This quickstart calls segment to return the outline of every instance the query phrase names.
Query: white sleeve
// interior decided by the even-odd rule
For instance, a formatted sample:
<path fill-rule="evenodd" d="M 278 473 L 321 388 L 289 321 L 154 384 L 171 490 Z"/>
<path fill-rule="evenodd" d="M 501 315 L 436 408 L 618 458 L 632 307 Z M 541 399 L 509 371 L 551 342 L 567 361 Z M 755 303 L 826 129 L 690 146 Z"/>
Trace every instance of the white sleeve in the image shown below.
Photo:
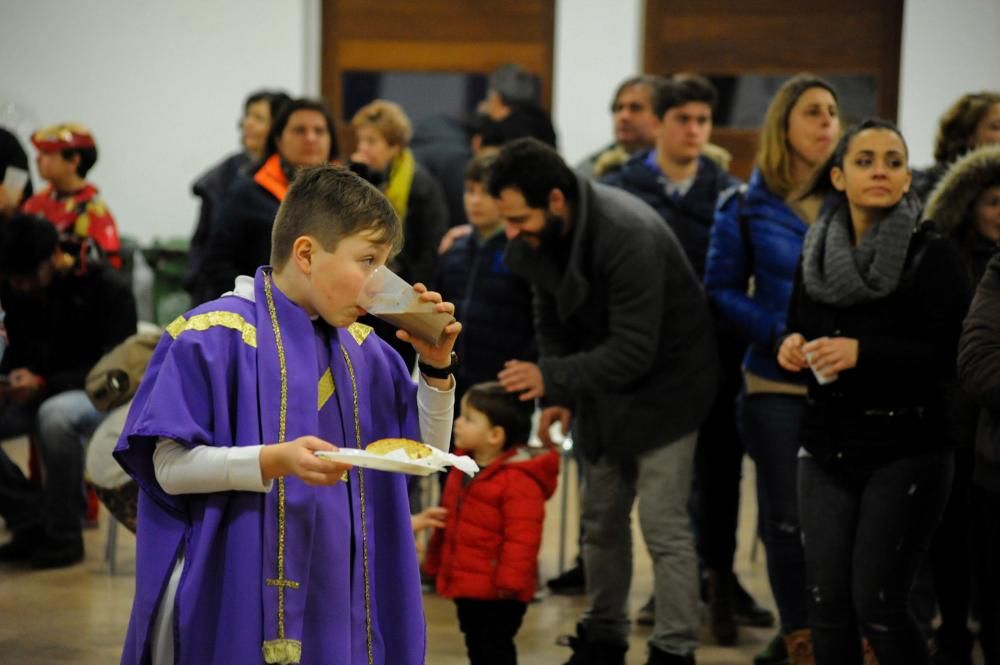
<path fill-rule="evenodd" d="M 155 476 L 162 489 L 170 495 L 232 491 L 269 492 L 274 481 L 265 483 L 262 479 L 259 457 L 262 446 L 213 447 L 200 445 L 190 448 L 170 439 L 162 438 L 157 442 L 153 457 Z"/>
<path fill-rule="evenodd" d="M 422 442 L 448 453 L 450 444 L 454 410 L 455 381 L 452 376 L 450 388 L 446 390 L 440 390 L 428 385 L 422 374 L 418 379 L 417 401 Z"/>

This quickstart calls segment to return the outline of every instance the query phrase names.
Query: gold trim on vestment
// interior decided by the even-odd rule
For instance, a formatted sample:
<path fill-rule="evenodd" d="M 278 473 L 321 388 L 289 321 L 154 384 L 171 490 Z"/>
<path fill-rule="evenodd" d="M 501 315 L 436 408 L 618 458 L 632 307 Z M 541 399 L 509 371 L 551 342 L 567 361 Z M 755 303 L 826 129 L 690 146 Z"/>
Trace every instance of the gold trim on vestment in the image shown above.
<path fill-rule="evenodd" d="M 288 639 L 279 639 L 265 642 L 263 645 L 262 650 L 265 663 L 271 663 L 277 665 L 294 665 L 300 662 L 302 647 L 301 641 Z"/>
<path fill-rule="evenodd" d="M 363 344 L 366 339 L 373 330 L 373 328 L 364 324 L 356 322 L 347 327 L 348 331 L 358 344 L 359 346 Z"/>
<path fill-rule="evenodd" d="M 277 481 L 278 487 L 278 538 L 277 579 L 266 579 L 266 585 L 277 587 L 278 599 L 278 639 L 263 642 L 262 649 L 265 662 L 280 665 L 290 665 L 299 662 L 301 655 L 301 642 L 285 639 L 284 608 L 284 595 L 286 588 L 298 589 L 299 583 L 286 579 L 284 575 L 285 522 L 285 486 L 284 477 L 279 477 Z M 278 444 L 284 442 L 286 434 L 288 391 L 287 370 L 280 329 L 275 308 L 271 285 L 271 277 L 269 273 L 264 273 L 265 292 L 278 356 L 280 372 L 280 398 Z"/>
<path fill-rule="evenodd" d="M 360 505 L 362 532 L 362 542 L 363 564 L 366 629 L 366 641 L 369 665 L 374 665 L 373 654 L 369 568 L 367 541 L 366 505 L 365 496 L 364 475 L 360 467 L 356 467 L 359 483 Z M 342 353 L 347 366 L 352 385 L 353 397 L 353 411 L 356 436 L 356 445 L 358 449 L 362 449 L 360 427 L 358 393 L 353 365 L 346 350 L 341 346 Z"/>
<path fill-rule="evenodd" d="M 182 316 L 178 317 L 166 327 L 166 331 L 174 340 L 182 333 L 190 330 L 202 332 L 214 327 L 226 327 L 240 332 L 243 340 L 247 345 L 256 348 L 257 344 L 255 327 L 238 314 L 225 311 L 215 311 L 195 315 L 189 318 Z"/>
<path fill-rule="evenodd" d="M 318 410 L 321 410 L 330 398 L 335 393 L 335 386 L 330 368 L 327 368 L 319 380 L 318 387 Z"/>

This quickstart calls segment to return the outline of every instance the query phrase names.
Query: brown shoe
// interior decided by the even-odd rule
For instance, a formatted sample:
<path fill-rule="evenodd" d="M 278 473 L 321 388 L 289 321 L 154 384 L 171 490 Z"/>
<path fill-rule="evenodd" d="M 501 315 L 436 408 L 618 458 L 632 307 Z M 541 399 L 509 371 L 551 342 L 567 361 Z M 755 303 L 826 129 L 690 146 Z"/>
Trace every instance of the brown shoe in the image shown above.
<path fill-rule="evenodd" d="M 809 629 L 801 629 L 792 632 L 784 636 L 789 665 L 815 665 L 811 633 Z"/>

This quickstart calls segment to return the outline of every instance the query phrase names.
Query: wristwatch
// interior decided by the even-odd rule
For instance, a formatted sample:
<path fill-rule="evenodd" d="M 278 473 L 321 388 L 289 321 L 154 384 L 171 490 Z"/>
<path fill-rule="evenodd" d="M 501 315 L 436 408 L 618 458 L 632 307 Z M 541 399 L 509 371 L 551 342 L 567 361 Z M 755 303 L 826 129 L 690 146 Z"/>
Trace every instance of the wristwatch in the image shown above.
<path fill-rule="evenodd" d="M 450 365 L 440 368 L 432 366 L 418 359 L 418 367 L 421 373 L 430 378 L 443 379 L 447 379 L 459 365 L 459 361 L 458 354 L 452 350 L 450 358 Z"/>

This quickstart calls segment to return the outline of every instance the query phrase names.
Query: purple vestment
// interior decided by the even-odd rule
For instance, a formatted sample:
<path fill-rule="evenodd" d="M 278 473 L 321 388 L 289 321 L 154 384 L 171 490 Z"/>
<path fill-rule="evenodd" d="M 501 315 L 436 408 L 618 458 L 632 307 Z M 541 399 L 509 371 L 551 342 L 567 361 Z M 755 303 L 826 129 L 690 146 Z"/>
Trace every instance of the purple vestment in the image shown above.
<path fill-rule="evenodd" d="M 171 325 L 157 349 L 134 401 L 114 456 L 140 484 L 135 599 L 122 664 L 149 663 L 151 625 L 178 553 L 186 557 L 174 607 L 176 662 L 190 665 L 263 663 L 262 643 L 280 638 L 301 643 L 301 664 L 367 665 L 370 657 L 378 665 L 418 665 L 424 662 L 425 630 L 416 556 L 410 523 L 405 476 L 353 468 L 349 482 L 316 489 L 290 477 L 284 480 L 284 528 L 279 530 L 278 483 L 268 494 L 235 491 L 168 496 L 155 480 L 152 456 L 157 439 L 166 437 L 187 445 L 234 446 L 277 442 L 281 408 L 281 369 L 261 268 L 255 277 L 255 303 L 233 295 L 202 305 Z M 419 438 L 415 387 L 397 353 L 362 325 L 343 330 L 313 323 L 302 309 L 287 299 L 272 283 L 271 288 L 287 371 L 286 440 L 311 434 L 343 447 L 356 447 L 355 408 L 359 422 L 361 446 L 385 437 Z M 319 387 L 327 367 L 332 375 L 333 395 Z M 278 542 L 283 531 L 283 579 L 279 579 Z M 356 407 L 351 372 L 358 391 Z"/>

